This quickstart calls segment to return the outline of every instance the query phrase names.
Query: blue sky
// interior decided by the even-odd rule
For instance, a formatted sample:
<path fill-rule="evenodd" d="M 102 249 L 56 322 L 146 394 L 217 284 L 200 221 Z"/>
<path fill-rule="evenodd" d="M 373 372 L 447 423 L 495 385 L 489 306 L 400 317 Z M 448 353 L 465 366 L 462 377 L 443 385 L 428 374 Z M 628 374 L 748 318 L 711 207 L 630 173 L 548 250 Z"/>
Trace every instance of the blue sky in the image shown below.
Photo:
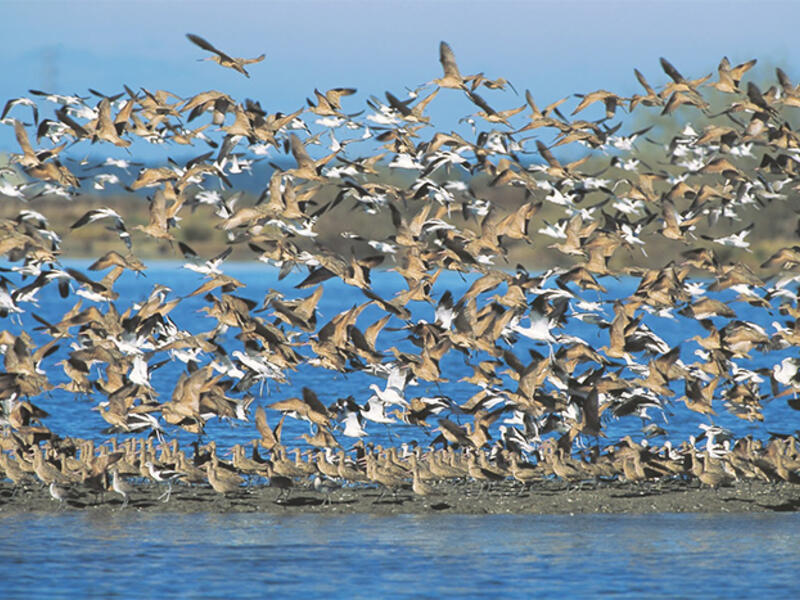
<path fill-rule="evenodd" d="M 359 88 L 359 97 L 345 100 L 345 109 L 360 110 L 369 94 L 398 93 L 439 76 L 438 42 L 446 39 L 452 46 L 463 74 L 483 71 L 489 76 L 505 76 L 521 91 L 530 88 L 540 106 L 566 95 L 603 88 L 626 94 L 640 91 L 632 70 L 637 66 L 656 87 L 666 81 L 657 59 L 665 55 L 688 78 L 712 72 L 724 54 L 735 64 L 754 57 L 770 68 L 762 74 L 772 79 L 774 66 L 782 66 L 794 80 L 800 80 L 800 51 L 795 30 L 800 18 L 800 2 L 686 1 L 561 1 L 401 2 L 367 1 L 291 2 L 87 1 L 53 2 L 29 0 L 2 2 L 0 100 L 26 95 L 28 88 L 84 95 L 90 87 L 108 94 L 122 92 L 122 85 L 169 90 L 182 96 L 208 89 L 222 89 L 238 99 L 255 98 L 270 111 L 289 112 L 303 105 L 315 87 L 353 86 Z M 254 56 L 266 52 L 266 61 L 250 66 L 251 80 L 209 62 L 199 62 L 207 54 L 186 40 L 186 32 L 197 33 L 233 56 Z M 459 93 L 441 94 L 432 107 L 436 123 L 453 115 L 462 116 L 475 110 Z M 523 102 L 515 96 L 485 93 L 492 104 L 505 109 Z M 0 151 L 17 149 L 10 127 L 0 127 Z"/>

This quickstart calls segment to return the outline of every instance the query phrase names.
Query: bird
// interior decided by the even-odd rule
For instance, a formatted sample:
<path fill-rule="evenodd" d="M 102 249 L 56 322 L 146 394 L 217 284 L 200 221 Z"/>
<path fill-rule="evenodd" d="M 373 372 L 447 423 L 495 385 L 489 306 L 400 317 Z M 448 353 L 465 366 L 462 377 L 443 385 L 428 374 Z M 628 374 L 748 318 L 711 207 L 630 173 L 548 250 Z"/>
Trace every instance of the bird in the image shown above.
<path fill-rule="evenodd" d="M 132 485 L 120 477 L 118 470 L 114 469 L 112 472 L 112 487 L 113 491 L 119 494 L 123 497 L 123 503 L 121 509 L 127 507 L 129 500 L 129 496 L 135 489 Z"/>
<path fill-rule="evenodd" d="M 59 502 L 59 511 L 65 508 L 68 495 L 67 496 L 67 491 L 65 488 L 58 485 L 55 482 L 51 482 L 48 488 L 51 498 Z"/>
<path fill-rule="evenodd" d="M 130 235 L 121 216 L 114 210 L 110 208 L 104 207 L 97 209 L 92 209 L 87 212 L 70 226 L 71 229 L 76 229 L 103 219 L 110 218 L 113 222 L 113 228 L 118 234 L 121 240 L 125 243 L 129 250 L 131 249 Z"/>
<path fill-rule="evenodd" d="M 412 489 L 413 493 L 418 496 L 431 496 L 434 492 L 434 488 L 421 479 L 420 472 L 420 466 L 417 461 L 416 455 L 412 454 L 411 457 Z"/>
<path fill-rule="evenodd" d="M 153 480 L 158 483 L 167 482 L 167 490 L 157 498 L 162 501 L 166 503 L 170 500 L 172 491 L 172 482 L 180 476 L 180 473 L 170 469 L 162 469 L 155 466 L 152 461 L 149 460 L 142 463 L 149 476 Z"/>
<path fill-rule="evenodd" d="M 323 504 L 332 505 L 331 493 L 341 488 L 340 484 L 334 480 L 326 477 L 325 478 L 315 475 L 312 483 L 314 490 L 324 495 L 325 497 Z"/>
<path fill-rule="evenodd" d="M 440 62 L 444 73 L 442 77 L 432 81 L 434 83 L 443 88 L 462 89 L 467 91 L 467 87 L 464 79 L 461 75 L 458 68 L 453 51 L 449 44 L 445 41 L 441 41 L 439 47 Z"/>
<path fill-rule="evenodd" d="M 374 503 L 380 502 L 388 491 L 392 492 L 393 497 L 396 496 L 397 488 L 401 487 L 405 482 L 405 477 L 400 476 L 387 469 L 380 467 L 371 454 L 367 454 L 367 477 L 372 481 L 380 486 L 382 490 L 380 494 Z"/>
<path fill-rule="evenodd" d="M 211 60 L 218 63 L 221 66 L 233 69 L 249 78 L 250 76 L 244 67 L 246 65 L 260 62 L 264 60 L 266 54 L 262 54 L 255 58 L 234 58 L 216 48 L 203 38 L 195 34 L 187 33 L 186 36 L 191 42 L 214 55 L 202 60 Z"/>
<path fill-rule="evenodd" d="M 256 409 L 255 419 L 256 427 L 261 436 L 259 444 L 267 450 L 271 450 L 280 444 L 284 420 L 287 413 L 284 414 L 277 426 L 273 429 L 268 425 L 266 414 L 264 407 L 260 406 Z"/>
<path fill-rule="evenodd" d="M 333 88 L 322 93 L 317 89 L 313 90 L 317 101 L 315 105 L 311 100 L 306 99 L 311 111 L 323 117 L 330 116 L 340 117 L 344 116 L 341 112 L 341 97 L 355 94 L 357 90 L 354 88 Z"/>
<path fill-rule="evenodd" d="M 205 465 L 208 481 L 213 490 L 225 496 L 228 494 L 238 491 L 244 482 L 242 478 L 237 474 L 233 473 L 227 473 L 218 468 L 214 460 L 205 463 Z"/>
<path fill-rule="evenodd" d="M 414 496 L 428 496 L 433 478 L 531 482 L 550 475 L 568 482 L 617 477 L 637 485 L 664 476 L 691 476 L 713 486 L 731 476 L 796 482 L 796 442 L 761 448 L 745 439 L 710 443 L 708 457 L 688 445 L 658 453 L 628 438 L 601 450 L 599 440 L 619 427 L 640 430 L 649 439 L 678 435 L 652 413 L 681 428 L 693 419 L 741 419 L 755 433 L 782 407 L 800 408 L 797 360 L 789 355 L 800 339 L 796 267 L 800 264 L 795 217 L 787 210 L 800 169 L 795 156 L 800 140 L 789 112 L 800 105 L 800 88 L 781 70 L 745 81 L 757 63 L 720 60 L 716 78 L 687 79 L 667 59 L 660 60 L 668 84 L 655 87 L 635 68 L 640 93 L 627 96 L 606 88 L 556 99 L 541 111 L 527 89 L 524 105 L 501 106 L 506 79 L 462 74 L 449 44 L 440 42 L 437 86 L 368 98 L 366 113 L 344 113 L 354 87 L 317 88 L 305 105 L 270 114 L 259 101 L 212 90 L 180 97 L 166 90 L 129 89 L 67 96 L 34 90 L 5 104 L 0 120 L 12 127 L 19 149 L 0 170 L 0 194 L 9 197 L 0 225 L 0 317 L 7 317 L 0 335 L 0 466 L 17 490 L 34 476 L 48 486 L 105 490 L 110 470 L 111 488 L 129 504 L 128 478 L 137 475 L 163 484 L 168 501 L 174 479 L 229 494 L 268 475 L 279 502 L 318 473 L 322 494 L 335 484 L 376 483 L 384 494 L 410 484 Z M 119 458 L 70 438 L 73 419 L 61 430 L 66 403 L 39 401 L 79 393 L 106 422 L 101 434 L 143 438 L 142 451 Z M 458 132 L 441 130 L 436 107 L 444 88 L 460 90 L 477 111 Z M 233 58 L 193 33 L 186 35 L 218 64 L 241 72 L 256 59 Z M 106 187 L 146 197 L 147 211 L 80 193 Z M 276 271 L 232 277 L 230 260 L 250 251 Z M 251 194 L 245 192 L 254 164 L 272 154 L 288 155 Z M 179 261 L 189 273 L 142 287 L 167 271 L 144 262 L 154 252 Z M 231 466 L 215 457 L 219 425 L 235 424 Z M 189 460 L 173 445 L 187 433 L 213 439 Z M 143 140 L 165 151 L 165 160 L 145 165 L 136 155 Z M 97 282 L 84 267 L 63 263 L 77 245 L 86 248 Z M 375 445 L 382 435 L 364 420 L 398 426 L 385 449 Z M 629 118 L 619 106 L 664 126 L 625 127 Z M 310 387 L 328 370 L 338 383 L 316 393 Z M 202 277 L 189 294 L 177 295 L 178 279 Z M 523 263 L 554 260 L 549 270 L 530 274 Z M 341 382 L 353 396 L 325 405 Z M 581 119 L 596 103 L 603 103 L 595 121 Z M 356 437 L 355 457 L 338 442 Z M 282 414 L 275 428 L 267 420 L 271 409 Z M 178 143 L 186 157 L 167 156 Z M 407 393 L 421 379 L 425 392 Z M 380 386 L 364 376 L 388 378 Z"/>
<path fill-rule="evenodd" d="M 285 503 L 288 499 L 294 486 L 293 478 L 275 473 L 271 466 L 268 465 L 267 470 L 269 481 L 269 486 L 279 489 L 279 493 L 275 501 L 276 504 Z"/>

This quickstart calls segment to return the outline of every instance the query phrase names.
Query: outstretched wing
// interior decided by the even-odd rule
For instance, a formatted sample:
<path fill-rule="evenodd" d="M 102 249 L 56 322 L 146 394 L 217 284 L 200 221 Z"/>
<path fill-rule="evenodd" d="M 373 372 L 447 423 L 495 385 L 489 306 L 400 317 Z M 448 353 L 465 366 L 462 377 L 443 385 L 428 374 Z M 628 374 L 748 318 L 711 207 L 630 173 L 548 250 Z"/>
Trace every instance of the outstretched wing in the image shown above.
<path fill-rule="evenodd" d="M 186 36 L 189 40 L 203 49 L 218 55 L 223 58 L 232 61 L 233 59 L 225 53 L 219 50 L 203 38 L 195 34 L 187 33 Z"/>

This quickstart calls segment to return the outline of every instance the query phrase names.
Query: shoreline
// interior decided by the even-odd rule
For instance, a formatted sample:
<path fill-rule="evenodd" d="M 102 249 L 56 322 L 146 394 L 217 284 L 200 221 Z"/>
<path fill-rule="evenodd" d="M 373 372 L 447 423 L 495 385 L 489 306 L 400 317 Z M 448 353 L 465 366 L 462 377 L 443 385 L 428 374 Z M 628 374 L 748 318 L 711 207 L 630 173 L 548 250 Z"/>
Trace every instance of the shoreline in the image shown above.
<path fill-rule="evenodd" d="M 395 496 L 388 492 L 380 499 L 381 490 L 374 487 L 346 487 L 331 492 L 329 499 L 309 486 L 296 486 L 286 500 L 279 500 L 280 490 L 264 485 L 255 485 L 224 496 L 205 486 L 175 485 L 167 504 L 158 499 L 167 488 L 156 484 L 136 486 L 125 509 L 120 495 L 110 491 L 96 498 L 92 492 L 82 492 L 78 489 L 68 490 L 69 498 L 62 504 L 50 497 L 48 488 L 34 484 L 22 487 L 14 494 L 13 485 L 0 481 L 0 516 L 36 513 L 63 513 L 83 511 L 94 514 L 135 512 L 188 514 L 201 512 L 218 513 L 258 512 L 268 514 L 368 514 L 377 515 L 424 514 L 616 514 L 790 512 L 800 511 L 800 490 L 788 483 L 741 482 L 719 488 L 697 487 L 697 483 L 674 480 L 642 485 L 612 481 L 567 489 L 561 481 L 539 481 L 527 489 L 507 481 L 484 492 L 478 483 L 449 482 L 436 485 L 431 496 L 416 496 L 409 486 L 399 489 Z"/>

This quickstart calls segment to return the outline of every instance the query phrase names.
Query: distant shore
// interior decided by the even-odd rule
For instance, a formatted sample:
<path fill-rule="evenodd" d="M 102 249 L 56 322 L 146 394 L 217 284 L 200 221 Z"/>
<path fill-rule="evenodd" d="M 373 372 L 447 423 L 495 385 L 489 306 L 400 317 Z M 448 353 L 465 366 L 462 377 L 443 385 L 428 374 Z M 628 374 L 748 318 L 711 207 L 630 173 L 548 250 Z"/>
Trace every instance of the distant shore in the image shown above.
<path fill-rule="evenodd" d="M 16 219 L 22 210 L 36 210 L 48 218 L 50 227 L 61 236 L 59 258 L 63 260 L 84 259 L 94 260 L 112 250 L 125 254 L 127 250 L 114 230 L 100 224 L 72 229 L 72 225 L 88 211 L 101 206 L 112 208 L 120 214 L 133 234 L 133 253 L 145 263 L 183 259 L 177 244 L 155 239 L 133 231 L 136 226 L 146 224 L 148 215 L 144 198 L 130 193 L 83 195 L 69 201 L 56 197 L 43 197 L 24 202 L 0 195 L 0 219 Z M 760 208 L 753 217 L 756 229 L 748 236 L 750 247 L 745 249 L 719 245 L 713 245 L 720 264 L 743 263 L 759 273 L 761 263 L 781 247 L 791 246 L 796 240 L 794 229 L 796 222 L 789 203 L 772 202 Z M 297 236 L 291 238 L 302 249 L 309 249 L 317 243 L 341 254 L 373 255 L 374 251 L 369 247 L 353 245 L 352 241 L 341 236 L 341 223 L 347 223 L 347 231 L 373 238 L 383 238 L 395 232 L 389 215 L 377 219 L 361 210 L 354 210 L 346 202 L 332 209 L 333 216 L 317 226 L 319 235 L 312 242 Z M 245 243 L 231 243 L 227 231 L 219 227 L 208 227 L 215 217 L 211 206 L 200 206 L 184 214 L 174 233 L 176 239 L 188 244 L 200 257 L 211 258 L 230 246 L 233 250 L 227 261 L 258 262 L 258 254 Z M 528 241 L 507 239 L 506 256 L 494 259 L 497 268 L 512 268 L 519 263 L 531 270 L 545 270 L 552 267 L 573 267 L 576 259 L 540 243 L 532 244 L 532 231 Z M 678 257 L 688 248 L 684 242 L 667 239 L 660 235 L 645 235 L 647 254 L 638 250 L 621 253 L 608 264 L 614 272 L 629 267 L 661 269 L 665 255 Z M 528 199 L 517 189 L 488 187 L 484 182 L 477 186 L 481 193 L 495 203 L 500 214 L 509 214 Z M 559 206 L 545 205 L 539 214 L 541 218 L 552 222 L 559 219 Z M 461 226 L 474 231 L 478 222 L 460 220 L 459 211 L 455 211 L 452 218 Z M 722 224 L 709 229 L 709 233 L 727 231 L 726 226 Z M 254 203 L 254 197 L 248 196 L 241 204 Z M 283 239 L 286 235 L 276 230 L 275 239 Z M 388 259 L 382 267 L 389 268 L 394 265 Z M 711 245 L 700 238 L 701 245 Z M 403 215 L 410 219 L 414 212 Z M 322 194 L 320 202 L 329 195 Z"/>
<path fill-rule="evenodd" d="M 310 487 L 296 486 L 286 500 L 279 499 L 280 490 L 259 484 L 224 496 L 205 486 L 176 485 L 167 504 L 158 498 L 167 488 L 155 485 L 141 485 L 131 494 L 127 508 L 122 508 L 122 497 L 110 491 L 96 498 L 93 493 L 70 490 L 68 499 L 62 504 L 50 497 L 48 488 L 32 485 L 14 491 L 10 482 L 0 482 L 0 515 L 36 512 L 52 513 L 80 511 L 103 512 L 193 513 L 198 512 L 222 513 L 255 512 L 278 514 L 351 514 L 362 513 L 379 515 L 448 513 L 453 514 L 605 514 L 790 512 L 800 511 L 800 488 L 786 483 L 743 482 L 716 489 L 697 487 L 697 482 L 672 481 L 641 485 L 617 482 L 603 482 L 595 487 L 591 484 L 567 490 L 561 481 L 538 482 L 528 489 L 507 482 L 482 492 L 478 483 L 445 483 L 435 486 L 435 493 L 429 496 L 416 496 L 411 489 L 401 489 L 394 495 L 388 492 L 381 498 L 381 490 L 373 487 L 349 487 L 331 491 L 329 498 Z"/>

